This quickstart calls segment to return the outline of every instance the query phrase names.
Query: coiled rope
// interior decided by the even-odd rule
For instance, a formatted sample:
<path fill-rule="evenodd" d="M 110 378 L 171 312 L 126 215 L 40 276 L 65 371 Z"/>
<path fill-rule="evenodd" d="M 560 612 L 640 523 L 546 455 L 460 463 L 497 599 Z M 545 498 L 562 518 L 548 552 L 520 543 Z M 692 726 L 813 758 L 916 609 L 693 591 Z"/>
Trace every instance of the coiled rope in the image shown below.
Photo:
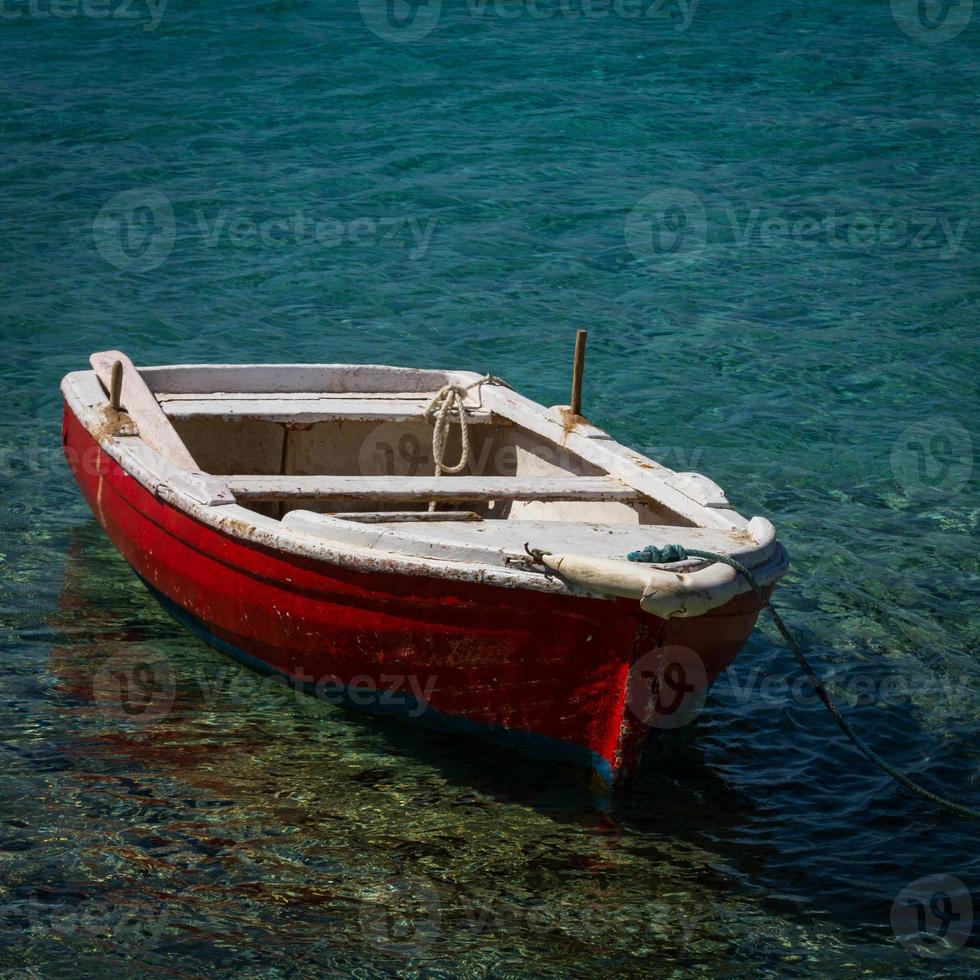
<path fill-rule="evenodd" d="M 743 575 L 762 601 L 767 612 L 794 655 L 802 671 L 841 730 L 863 755 L 911 792 L 945 810 L 964 818 L 980 819 L 980 811 L 947 799 L 919 785 L 876 753 L 858 736 L 833 702 L 806 658 L 802 648 L 766 597 L 763 589 L 749 570 L 742 564 L 729 556 L 711 552 L 685 548 L 678 545 L 668 545 L 662 548 L 650 546 L 628 554 L 628 560 L 643 563 L 670 564 L 690 558 L 699 558 L 728 565 Z"/>
<path fill-rule="evenodd" d="M 487 375 L 467 386 L 448 384 L 442 387 L 432 399 L 424 414 L 427 420 L 434 418 L 432 446 L 434 466 L 434 474 L 437 478 L 445 473 L 457 474 L 463 471 L 467 465 L 470 451 L 468 427 L 465 412 L 465 401 L 470 390 L 480 387 L 485 384 L 498 384 L 506 386 L 506 382 L 492 375 Z M 450 433 L 451 415 L 455 408 L 460 426 L 461 446 L 460 459 L 454 464 L 448 464 L 445 460 L 446 448 Z M 430 512 L 436 510 L 436 501 L 431 501 L 428 508 Z"/>

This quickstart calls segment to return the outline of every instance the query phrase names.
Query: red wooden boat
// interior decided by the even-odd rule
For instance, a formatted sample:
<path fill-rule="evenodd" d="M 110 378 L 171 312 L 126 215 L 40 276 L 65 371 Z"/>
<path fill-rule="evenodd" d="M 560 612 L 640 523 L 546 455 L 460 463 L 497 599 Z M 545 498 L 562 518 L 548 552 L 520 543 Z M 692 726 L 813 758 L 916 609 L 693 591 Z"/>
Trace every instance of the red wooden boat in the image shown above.
<path fill-rule="evenodd" d="M 122 353 L 111 351 L 92 356 L 93 369 L 65 376 L 63 442 L 69 464 L 99 523 L 154 596 L 186 627 L 213 646 L 261 672 L 277 674 L 314 695 L 432 727 L 484 737 L 541 757 L 590 768 L 608 783 L 625 783 L 636 769 L 646 738 L 690 719 L 714 678 L 729 665 L 753 629 L 761 602 L 729 566 L 692 559 L 666 566 L 628 562 L 628 551 L 671 543 L 728 554 L 745 564 L 769 590 L 786 568 L 787 558 L 768 520 L 739 516 L 716 485 L 699 474 L 679 474 L 613 441 L 606 433 L 561 407 L 544 409 L 491 376 L 365 365 L 194 365 L 136 369 Z"/>

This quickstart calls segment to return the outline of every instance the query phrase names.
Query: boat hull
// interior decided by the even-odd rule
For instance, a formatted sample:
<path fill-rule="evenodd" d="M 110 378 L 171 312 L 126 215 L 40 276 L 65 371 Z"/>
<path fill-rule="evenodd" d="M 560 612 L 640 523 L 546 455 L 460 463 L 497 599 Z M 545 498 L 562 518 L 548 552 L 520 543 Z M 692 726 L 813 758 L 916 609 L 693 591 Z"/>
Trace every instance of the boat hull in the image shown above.
<path fill-rule="evenodd" d="M 607 784 L 624 783 L 636 771 L 647 736 L 680 724 L 717 675 L 729 665 L 751 632 L 761 604 L 748 593 L 700 618 L 663 620 L 643 612 L 635 600 L 606 600 L 381 570 L 368 572 L 277 551 L 249 538 L 247 525 L 237 535 L 219 531 L 158 498 L 107 455 L 66 404 L 63 427 L 65 456 L 95 516 L 122 556 L 172 615 L 200 638 L 255 670 L 280 676 L 309 693 L 365 711 L 396 716 L 423 726 L 482 737 L 539 758 L 561 761 L 593 771 Z M 668 690 L 664 715 L 664 665 L 680 661 L 688 684 Z M 678 689 L 686 696 L 685 705 L 677 704 Z"/>

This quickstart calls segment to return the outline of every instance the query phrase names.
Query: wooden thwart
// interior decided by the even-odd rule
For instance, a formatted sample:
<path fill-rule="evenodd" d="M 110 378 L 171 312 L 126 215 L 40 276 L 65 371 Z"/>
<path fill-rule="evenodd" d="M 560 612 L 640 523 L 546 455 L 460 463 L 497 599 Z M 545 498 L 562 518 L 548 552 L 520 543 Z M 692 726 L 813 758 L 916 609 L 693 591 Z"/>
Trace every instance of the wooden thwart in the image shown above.
<path fill-rule="evenodd" d="M 326 421 L 353 421 L 403 422 L 422 418 L 432 398 L 426 395 L 409 395 L 318 394 L 310 393 L 281 394 L 273 397 L 259 393 L 251 394 L 243 393 L 188 396 L 159 394 L 158 399 L 168 417 L 177 420 L 216 418 L 231 420 L 257 420 L 310 423 Z M 505 420 L 478 409 L 466 407 L 467 424 L 507 424 Z"/>
<path fill-rule="evenodd" d="M 415 499 L 459 502 L 463 501 L 516 500 L 635 501 L 642 498 L 637 491 L 610 477 L 438 477 L 360 476 L 320 476 L 232 475 L 221 478 L 239 501 L 257 501 L 311 499 L 335 499 L 389 501 L 401 501 Z"/>
<path fill-rule="evenodd" d="M 389 524 L 394 523 L 412 523 L 421 522 L 425 523 L 466 522 L 482 522 L 483 518 L 478 514 L 468 511 L 427 511 L 344 512 L 337 512 L 324 515 L 328 517 L 360 523 L 374 524 L 379 523 Z"/>

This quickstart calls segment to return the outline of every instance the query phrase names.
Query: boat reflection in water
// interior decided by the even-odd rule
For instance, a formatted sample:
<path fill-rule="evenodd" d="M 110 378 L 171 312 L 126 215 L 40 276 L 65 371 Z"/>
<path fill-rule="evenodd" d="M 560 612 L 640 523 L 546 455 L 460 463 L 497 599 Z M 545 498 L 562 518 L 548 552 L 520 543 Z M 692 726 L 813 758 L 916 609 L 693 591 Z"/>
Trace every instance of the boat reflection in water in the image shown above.
<path fill-rule="evenodd" d="M 706 787 L 694 752 L 676 743 L 687 764 L 683 780 L 642 778 L 630 804 L 661 812 L 672 825 L 640 832 L 616 825 L 583 784 L 491 746 L 375 720 L 277 688 L 180 631 L 148 596 L 94 523 L 77 529 L 68 552 L 49 668 L 55 682 L 44 738 L 61 746 L 50 770 L 25 783 L 24 823 L 60 829 L 22 857 L 19 892 L 35 922 L 38 955 L 52 946 L 94 967 L 124 949 L 149 963 L 177 969 L 185 955 L 239 968 L 390 971 L 424 963 L 478 971 L 506 961 L 516 971 L 581 968 L 615 961 L 621 975 L 648 975 L 652 963 L 728 963 L 729 943 L 716 940 L 718 924 L 753 937 L 779 926 L 713 866 L 718 859 L 684 836 L 681 808 L 689 808 L 692 780 L 703 796 Z M 736 806 L 715 814 L 724 835 L 738 815 Z"/>

